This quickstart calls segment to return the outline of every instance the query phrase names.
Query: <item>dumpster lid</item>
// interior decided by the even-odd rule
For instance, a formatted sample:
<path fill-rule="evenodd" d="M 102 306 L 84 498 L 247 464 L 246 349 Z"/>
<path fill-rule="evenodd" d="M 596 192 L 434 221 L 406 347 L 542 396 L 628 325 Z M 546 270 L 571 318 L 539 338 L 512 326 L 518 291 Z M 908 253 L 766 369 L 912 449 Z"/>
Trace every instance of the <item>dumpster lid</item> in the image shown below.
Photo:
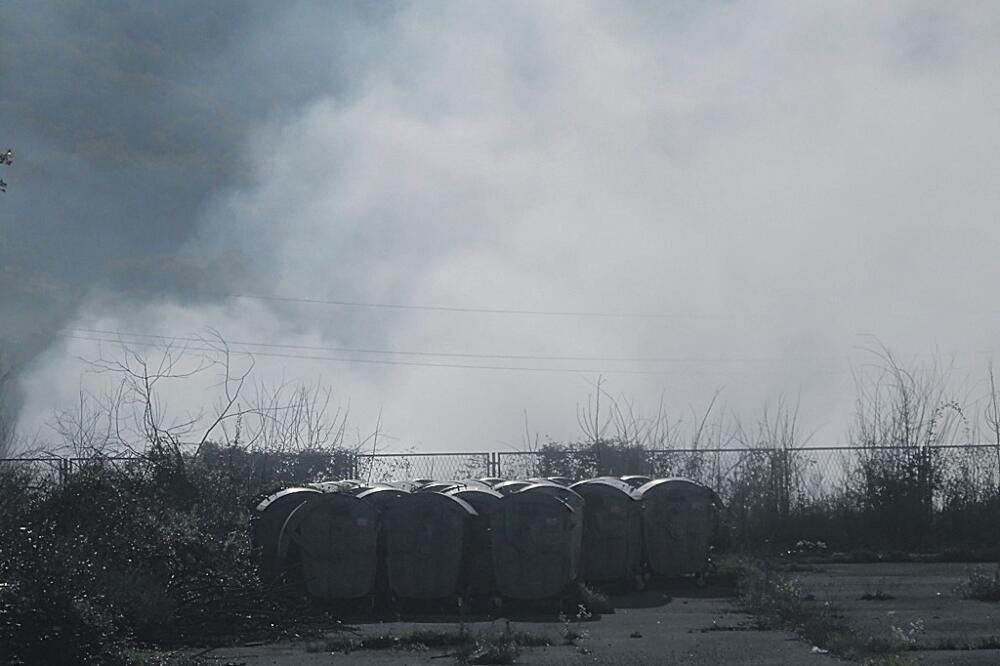
<path fill-rule="evenodd" d="M 718 497 L 714 490 L 705 485 L 693 480 L 682 477 L 670 477 L 653 480 L 645 484 L 638 489 L 638 492 L 644 496 L 664 492 L 679 492 L 685 494 L 697 494 L 710 496 L 714 501 L 718 501 Z"/>
<path fill-rule="evenodd" d="M 441 504 L 450 508 L 467 516 L 477 516 L 478 513 L 473 506 L 464 500 L 454 495 L 437 492 L 427 492 L 425 493 L 414 493 L 409 496 L 410 502 L 420 502 L 432 504 Z"/>
<path fill-rule="evenodd" d="M 423 485 L 411 480 L 394 480 L 390 481 L 385 481 L 374 484 L 374 487 L 390 487 L 402 490 L 406 492 L 412 492 Z"/>
<path fill-rule="evenodd" d="M 406 491 L 398 488 L 387 486 L 379 486 L 362 491 L 357 496 L 358 498 L 381 505 L 388 505 L 398 501 L 411 494 Z"/>
<path fill-rule="evenodd" d="M 316 488 L 323 492 L 350 492 L 360 487 L 367 487 L 358 480 L 329 480 L 309 484 L 309 487 Z"/>
<path fill-rule="evenodd" d="M 457 488 L 447 491 L 447 494 L 465 501 L 476 509 L 477 513 L 481 515 L 491 509 L 499 500 L 503 498 L 502 494 L 491 489 L 485 488 L 472 487 L 470 488 Z"/>
<path fill-rule="evenodd" d="M 421 493 L 426 492 L 445 492 L 459 486 L 459 482 L 434 482 L 415 488 L 413 492 Z"/>
<path fill-rule="evenodd" d="M 548 492 L 515 492 L 510 494 L 503 496 L 498 506 L 502 507 L 509 504 L 524 503 L 542 504 L 553 507 L 558 507 L 572 513 L 578 510 L 571 502 L 564 498 Z"/>
<path fill-rule="evenodd" d="M 571 478 L 563 476 L 552 476 L 547 478 L 548 481 L 569 487 L 573 484 L 573 480 Z"/>
<path fill-rule="evenodd" d="M 601 477 L 597 478 L 583 480 L 573 484 L 569 488 L 581 494 L 595 488 L 601 489 L 605 489 L 623 494 L 634 500 L 639 500 L 641 497 L 637 490 L 627 483 L 618 479 L 606 477 Z"/>
<path fill-rule="evenodd" d="M 495 490 L 490 488 L 476 487 L 457 487 L 447 491 L 447 494 L 461 498 L 466 495 L 499 498 L 503 497 L 503 495 Z"/>
<path fill-rule="evenodd" d="M 627 475 L 619 477 L 621 480 L 636 489 L 653 480 L 652 477 L 641 475 Z"/>
<path fill-rule="evenodd" d="M 324 506 L 333 505 L 350 505 L 361 511 L 369 512 L 378 511 L 377 507 L 354 494 L 335 492 L 328 492 L 314 495 L 310 497 L 296 509 L 285 523 L 293 527 L 307 515 Z"/>
<path fill-rule="evenodd" d="M 569 488 L 550 482 L 544 483 L 533 483 L 521 488 L 516 491 L 518 494 L 535 492 L 552 495 L 561 499 L 574 507 L 582 507 L 585 503 L 584 498 L 577 492 Z"/>
<path fill-rule="evenodd" d="M 522 480 L 511 480 L 509 481 L 504 481 L 495 485 L 493 490 L 506 494 L 512 493 L 531 484 L 530 482 Z"/>
<path fill-rule="evenodd" d="M 256 512 L 263 512 L 270 504 L 283 497 L 296 494 L 305 493 L 317 493 L 321 492 L 319 489 L 311 487 L 292 487 L 280 491 L 269 496 L 256 505 Z"/>
<path fill-rule="evenodd" d="M 447 492 L 454 489 L 476 488 L 483 489 L 489 489 L 489 486 L 476 480 L 455 480 L 451 481 L 444 481 L 431 483 L 417 489 L 416 492 Z"/>

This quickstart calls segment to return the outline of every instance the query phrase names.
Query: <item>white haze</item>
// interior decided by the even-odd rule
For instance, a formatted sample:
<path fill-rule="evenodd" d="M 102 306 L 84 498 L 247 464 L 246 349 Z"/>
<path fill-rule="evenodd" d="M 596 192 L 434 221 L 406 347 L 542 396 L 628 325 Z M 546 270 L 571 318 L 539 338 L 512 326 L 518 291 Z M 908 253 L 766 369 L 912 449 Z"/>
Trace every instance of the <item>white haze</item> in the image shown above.
<path fill-rule="evenodd" d="M 252 186 L 217 193 L 186 253 L 205 262 L 241 262 L 251 275 L 241 293 L 364 302 L 502 309 L 670 314 L 661 318 L 591 318 L 349 308 L 229 297 L 209 306 L 157 301 L 138 307 L 99 290 L 82 306 L 73 327 L 190 337 L 214 328 L 229 340 L 317 346 L 544 356 L 664 357 L 673 363 L 378 357 L 406 361 L 587 369 L 579 374 L 356 364 L 259 356 L 256 376 L 271 383 L 290 378 L 328 383 L 361 432 L 373 431 L 378 412 L 391 445 L 429 450 L 481 450 L 521 446 L 524 428 L 558 439 L 578 437 L 576 414 L 603 370 L 608 392 L 633 399 L 641 413 L 654 413 L 662 395 L 668 412 L 687 420 L 721 388 L 724 405 L 750 420 L 781 397 L 800 404 L 800 422 L 817 444 L 842 441 L 854 402 L 851 369 L 871 359 L 858 349 L 876 337 L 905 358 L 950 357 L 975 386 L 1000 343 L 996 322 L 1000 196 L 1000 5 L 993 3 L 705 3 L 696 10 L 624 9 L 616 3 L 415 3 L 366 40 L 378 39 L 375 58 L 358 65 L 357 95 L 313 102 L 291 121 L 258 129 L 246 146 L 246 159 L 256 164 Z M 23 431 L 43 433 L 52 409 L 72 405 L 82 384 L 96 391 L 106 376 L 83 373 L 77 357 L 95 357 L 95 343 L 67 339 L 41 356 L 24 379 Z M 193 383 L 162 397 L 176 412 L 195 411 L 215 394 Z M 658 371 L 658 375 L 614 374 L 615 369 Z M 274 48 L 296 35 L 277 33 Z"/>

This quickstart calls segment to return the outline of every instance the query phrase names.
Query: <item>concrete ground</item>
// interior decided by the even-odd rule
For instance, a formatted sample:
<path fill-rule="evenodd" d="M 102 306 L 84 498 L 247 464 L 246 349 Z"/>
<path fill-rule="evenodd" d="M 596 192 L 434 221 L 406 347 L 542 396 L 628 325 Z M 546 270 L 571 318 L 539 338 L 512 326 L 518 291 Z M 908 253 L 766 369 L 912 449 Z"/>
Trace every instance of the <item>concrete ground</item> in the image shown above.
<path fill-rule="evenodd" d="M 785 632 L 755 630 L 751 617 L 738 611 L 729 590 L 707 588 L 700 591 L 689 584 L 613 597 L 615 612 L 590 621 L 569 623 L 568 629 L 584 635 L 572 645 L 563 644 L 567 625 L 556 618 L 557 612 L 509 613 L 512 630 L 550 638 L 551 646 L 526 648 L 516 662 L 520 664 L 606 664 L 610 665 L 669 664 L 713 665 L 722 664 L 766 665 L 803 664 L 820 666 L 840 662 Z M 223 666 L 279 666 L 353 663 L 383 665 L 456 663 L 452 648 L 419 650 L 397 649 L 361 650 L 348 653 L 317 651 L 324 643 L 315 639 L 264 645 L 225 647 L 201 652 L 201 656 Z M 415 630 L 456 631 L 459 624 L 411 616 L 398 622 L 352 623 L 352 628 L 362 636 L 404 635 Z M 501 630 L 509 618 L 465 624 L 470 632 Z"/>
<path fill-rule="evenodd" d="M 947 664 L 990 665 L 1000 664 L 1000 649 L 971 649 L 985 642 L 996 644 L 1000 641 L 1000 604 L 964 599 L 956 589 L 976 565 L 956 563 L 875 563 L 871 564 L 821 564 L 788 574 L 798 578 L 804 591 L 813 594 L 818 602 L 828 602 L 846 617 L 849 623 L 860 635 L 889 639 L 895 638 L 910 646 L 904 654 L 914 663 L 938 666 Z M 883 598 L 863 600 L 864 595 Z M 995 568 L 996 564 L 979 567 Z"/>

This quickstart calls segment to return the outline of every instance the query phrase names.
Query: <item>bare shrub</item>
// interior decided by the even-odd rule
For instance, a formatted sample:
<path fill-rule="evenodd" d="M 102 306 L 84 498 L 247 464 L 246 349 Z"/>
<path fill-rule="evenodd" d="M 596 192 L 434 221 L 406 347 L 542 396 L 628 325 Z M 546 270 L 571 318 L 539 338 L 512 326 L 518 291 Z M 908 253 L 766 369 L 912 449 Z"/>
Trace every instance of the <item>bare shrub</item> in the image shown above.
<path fill-rule="evenodd" d="M 949 397 L 949 374 L 947 369 L 935 364 L 913 368 L 906 367 L 883 345 L 872 351 L 879 363 L 867 372 L 855 374 L 858 393 L 855 423 L 850 435 L 852 444 L 859 449 L 859 461 L 852 480 L 855 495 L 866 522 L 866 530 L 874 545 L 880 542 L 912 547 L 920 545 L 929 534 L 935 511 L 935 494 L 943 485 L 943 457 L 939 446 L 957 442 L 967 430 L 968 421 L 959 402 Z"/>
<path fill-rule="evenodd" d="M 15 435 L 14 374 L 13 364 L 0 351 L 0 458 L 8 457 L 12 454 Z"/>

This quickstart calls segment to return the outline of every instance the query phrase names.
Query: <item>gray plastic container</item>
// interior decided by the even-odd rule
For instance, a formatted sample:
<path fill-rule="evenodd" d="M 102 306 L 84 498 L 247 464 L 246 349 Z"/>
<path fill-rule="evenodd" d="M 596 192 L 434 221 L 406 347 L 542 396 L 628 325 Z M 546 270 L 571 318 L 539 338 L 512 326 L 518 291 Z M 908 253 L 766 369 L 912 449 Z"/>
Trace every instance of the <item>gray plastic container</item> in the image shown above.
<path fill-rule="evenodd" d="M 387 506 L 382 517 L 388 587 L 393 594 L 403 599 L 438 599 L 448 597 L 460 592 L 464 585 L 467 548 L 471 537 L 472 521 L 477 515 L 472 506 L 457 497 L 437 492 L 417 492 Z"/>
<path fill-rule="evenodd" d="M 576 579 L 580 545 L 578 525 L 581 519 L 578 513 L 568 502 L 552 494 L 543 492 L 517 492 L 505 496 L 499 501 L 491 514 L 493 564 L 497 591 L 501 596 L 512 599 L 535 600 L 555 598 L 564 593 L 570 583 Z"/>
<path fill-rule="evenodd" d="M 585 499 L 580 579 L 597 583 L 617 581 L 633 582 L 641 572 L 642 558 L 642 497 L 630 486 L 622 481 L 601 478 L 581 481 L 570 487 Z"/>
<path fill-rule="evenodd" d="M 471 594 L 476 597 L 486 597 L 495 594 L 496 587 L 493 560 L 492 526 L 493 514 L 503 495 L 488 488 L 470 488 L 455 488 L 447 493 L 463 500 L 475 509 L 477 515 L 473 520 L 467 551 L 467 573 L 466 580 Z"/>
<path fill-rule="evenodd" d="M 378 563 L 377 548 L 379 529 L 379 511 L 374 505 L 348 493 L 327 492 L 312 495 L 289 515 L 282 529 L 279 545 L 279 553 L 284 554 L 294 545 L 298 549 L 305 589 L 313 597 L 330 601 L 357 599 L 373 593 Z"/>
<path fill-rule="evenodd" d="M 674 577 L 689 574 L 705 574 L 710 560 L 710 548 L 717 529 L 719 501 L 715 492 L 706 486 L 689 479 L 676 477 L 651 481 L 638 488 L 644 502 L 643 515 L 643 530 L 645 559 L 651 571 L 661 577 Z"/>
<path fill-rule="evenodd" d="M 289 515 L 299 506 L 312 496 L 320 494 L 321 490 L 310 487 L 295 487 L 286 489 L 271 495 L 259 503 L 255 508 L 251 524 L 251 539 L 252 549 L 258 560 L 262 579 L 267 582 L 271 582 L 279 578 L 291 565 L 296 563 L 289 560 L 289 554 L 279 557 L 279 546 L 281 529 Z"/>

